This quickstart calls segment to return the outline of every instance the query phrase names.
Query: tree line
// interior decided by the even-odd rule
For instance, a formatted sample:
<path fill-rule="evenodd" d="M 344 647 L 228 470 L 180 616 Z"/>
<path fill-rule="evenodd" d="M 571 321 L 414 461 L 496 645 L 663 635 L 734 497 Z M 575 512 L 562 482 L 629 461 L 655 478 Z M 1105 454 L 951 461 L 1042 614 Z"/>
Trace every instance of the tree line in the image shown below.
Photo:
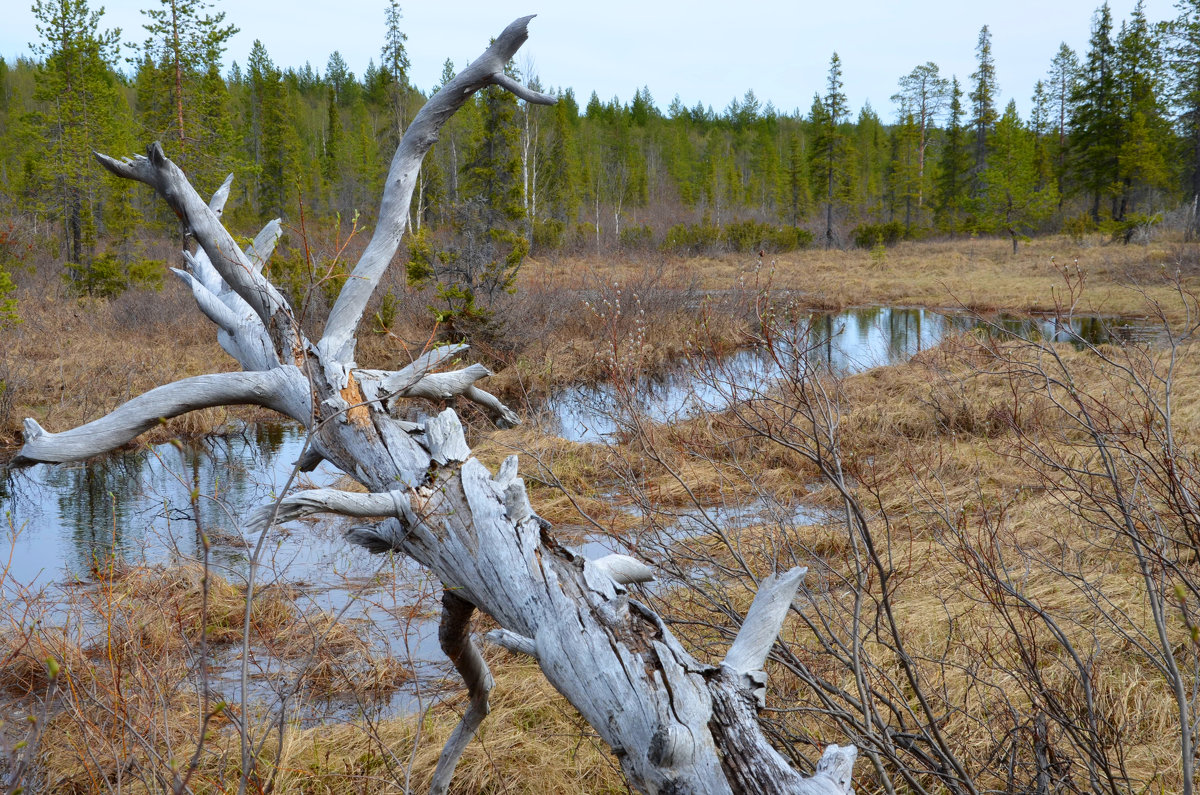
<path fill-rule="evenodd" d="M 977 70 L 963 78 L 944 75 L 932 61 L 918 65 L 897 80 L 896 114 L 886 119 L 867 103 L 855 115 L 842 85 L 840 57 L 833 53 L 824 85 L 807 111 L 784 112 L 749 90 L 719 111 L 673 99 L 663 110 L 644 86 L 626 102 L 592 95 L 582 103 L 571 88 L 549 89 L 561 100 L 553 107 L 527 105 L 506 92 L 488 90 L 451 121 L 425 162 L 409 222 L 413 236 L 408 274 L 414 282 L 436 282 L 450 310 L 469 313 L 480 292 L 506 289 L 528 250 L 594 250 L 655 246 L 676 251 L 785 249 L 808 245 L 871 247 L 928 235 L 999 234 L 1017 242 L 1036 232 L 1106 230 L 1125 236 L 1200 195 L 1200 0 L 1179 0 L 1177 18 L 1152 23 L 1140 3 L 1118 24 L 1106 3 L 1095 12 L 1086 53 L 1062 45 L 1032 91 L 1032 111 L 1021 119 L 1014 101 L 1002 107 L 989 29 L 983 26 L 975 46 Z M 322 68 L 278 66 L 258 40 L 244 62 L 222 69 L 227 43 L 237 29 L 203 0 L 163 0 L 145 11 L 144 42 L 126 47 L 86 0 L 34 0 L 39 39 L 33 57 L 0 64 L 0 220 L 51 244 L 80 290 L 105 292 L 161 276 L 161 264 L 147 263 L 138 231 L 147 223 L 169 233 L 175 227 L 154 202 L 96 168 L 91 151 L 127 152 L 159 139 L 201 190 L 212 190 L 234 172 L 233 225 L 249 227 L 276 214 L 289 226 L 334 229 L 339 240 L 371 220 L 390 156 L 403 131 L 436 86 L 423 90 L 411 84 L 401 8 L 389 0 L 378 61 L 356 76 L 336 51 Z M 543 91 L 537 75 L 511 66 L 510 76 Z M 0 241 L 0 267 L 19 248 Z M 446 60 L 439 86 L 455 75 L 455 64 Z"/>

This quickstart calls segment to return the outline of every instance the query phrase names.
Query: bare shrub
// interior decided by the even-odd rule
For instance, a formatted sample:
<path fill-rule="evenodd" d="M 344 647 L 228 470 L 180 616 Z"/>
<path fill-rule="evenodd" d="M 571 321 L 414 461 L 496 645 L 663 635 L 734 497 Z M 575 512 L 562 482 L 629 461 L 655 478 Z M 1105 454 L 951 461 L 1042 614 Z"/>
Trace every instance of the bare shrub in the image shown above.
<path fill-rule="evenodd" d="M 888 792 L 1121 792 L 1150 787 L 1190 793 L 1197 736 L 1196 671 L 1200 670 L 1196 440 L 1200 431 L 1200 406 L 1194 396 L 1197 301 L 1180 288 L 1173 307 L 1149 305 L 1164 330 L 1163 345 L 1096 346 L 962 335 L 905 364 L 838 379 L 809 360 L 810 330 L 786 307 L 764 300 L 758 343 L 775 364 L 772 377 L 749 381 L 714 358 L 693 360 L 705 388 L 721 391 L 730 409 L 668 428 L 649 422 L 632 402 L 620 412 L 623 435 L 620 496 L 641 507 L 636 528 L 613 537 L 668 574 L 649 598 L 701 655 L 727 641 L 757 582 L 775 569 L 808 564 L 805 597 L 792 606 L 800 625 L 778 644 L 767 672 L 782 690 L 768 705 L 768 723 L 779 748 L 800 764 L 830 736 L 850 736 L 870 761 L 872 786 Z M 1067 318 L 1081 280 L 1068 285 L 1063 312 Z"/>

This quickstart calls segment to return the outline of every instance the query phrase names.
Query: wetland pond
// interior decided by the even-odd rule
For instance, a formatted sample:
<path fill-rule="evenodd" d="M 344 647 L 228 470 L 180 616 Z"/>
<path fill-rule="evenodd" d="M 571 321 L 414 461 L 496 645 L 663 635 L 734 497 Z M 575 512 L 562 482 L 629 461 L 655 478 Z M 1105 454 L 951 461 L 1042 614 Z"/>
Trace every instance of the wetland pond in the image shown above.
<path fill-rule="evenodd" d="M 243 537 L 242 520 L 251 509 L 271 502 L 285 487 L 306 440 L 301 429 L 280 425 L 243 425 L 224 435 L 106 456 L 85 463 L 35 467 L 7 473 L 0 483 L 0 508 L 5 518 L 6 538 L 0 538 L 0 608 L 35 598 L 48 607 L 47 621 L 71 622 L 68 607 L 96 586 L 97 572 L 115 560 L 131 566 L 194 562 L 203 556 L 201 533 L 210 540 L 209 566 L 236 586 L 244 585 L 256 537 Z M 289 523 L 266 537 L 255 587 L 287 587 L 300 610 L 339 614 L 343 620 L 368 629 L 372 654 L 398 661 L 409 673 L 407 686 L 389 693 L 371 708 L 387 714 L 416 711 L 450 669 L 436 642 L 439 587 L 419 566 L 399 556 L 374 556 L 341 540 L 352 521 L 336 518 Z M 806 357 L 843 372 L 902 361 L 946 337 L 981 325 L 979 319 L 919 309 L 884 308 L 813 315 Z M 548 401 L 548 430 L 578 441 L 606 441 L 617 429 L 613 386 L 603 385 L 566 389 Z M 683 366 L 663 377 L 639 381 L 639 409 L 660 423 L 718 408 L 727 391 L 704 384 L 695 366 Z M 801 508 L 771 505 L 760 496 L 752 504 L 678 513 L 670 522 L 680 536 L 696 535 L 720 521 L 811 523 L 815 518 Z M 1022 336 L 1081 339 L 1093 343 L 1146 338 L 1146 326 L 1121 327 L 1095 319 L 1081 319 L 1068 329 L 1049 320 L 992 321 L 997 327 Z M 743 350 L 722 359 L 719 371 L 732 382 L 762 382 L 778 374 L 778 365 L 761 351 Z M 271 701 L 272 683 L 287 674 L 287 663 L 258 648 L 248 696 L 263 704 Z M 214 655 L 212 681 L 218 696 L 232 702 L 240 697 L 237 647 Z M 333 699 L 323 704 L 310 700 L 301 712 L 301 720 L 320 721 L 359 712 L 364 704 Z M 335 486 L 340 474 L 324 466 L 298 477 L 291 488 Z M 627 549 L 608 538 L 582 537 L 583 550 L 590 557 Z"/>
<path fill-rule="evenodd" d="M 898 364 L 941 343 L 946 337 L 977 330 L 990 336 L 1093 344 L 1154 341 L 1161 329 L 1142 321 L 1079 315 L 1067 321 L 1050 318 L 981 317 L 964 313 L 940 312 L 922 308 L 873 307 L 847 310 L 839 313 L 815 312 L 800 321 L 796 335 L 784 343 L 802 348 L 804 361 L 845 375 L 878 366 Z M 609 383 L 572 386 L 551 397 L 546 405 L 555 433 L 574 442 L 603 442 L 616 437 L 622 418 L 634 411 L 656 423 L 670 423 L 709 411 L 720 411 L 728 406 L 730 396 L 741 390 L 744 396 L 782 375 L 780 364 L 766 351 L 750 347 L 713 361 L 689 362 L 652 377 L 642 377 L 622 390 Z"/>
<path fill-rule="evenodd" d="M 254 508 L 271 502 L 285 487 L 306 440 L 302 428 L 278 424 L 256 424 L 181 444 L 163 443 L 145 450 L 115 454 L 76 464 L 40 465 L 8 473 L 0 485 L 0 510 L 4 511 L 6 535 L 0 557 L 0 608 L 25 600 L 48 606 L 47 623 L 70 624 L 86 639 L 96 618 L 86 610 L 106 567 L 193 563 L 203 558 L 202 532 L 209 539 L 209 570 L 243 589 L 257 535 L 242 535 L 243 518 Z M 419 688 L 437 682 L 450 670 L 438 647 L 435 604 L 440 591 L 419 566 L 402 556 L 375 556 L 342 540 L 350 521 L 333 517 L 319 521 L 300 521 L 272 530 L 264 542 L 255 579 L 256 593 L 275 587 L 293 601 L 297 616 L 336 615 L 369 646 L 369 660 L 390 662 L 411 684 L 370 705 L 384 713 L 419 709 Z M 281 691 L 277 684 L 296 674 L 295 662 L 254 647 L 248 697 L 267 708 Z M 229 702 L 241 698 L 238 648 L 215 648 L 209 677 L 217 696 Z M 365 707 L 357 698 L 307 700 L 301 717 L 318 721 Z M 298 477 L 292 488 L 333 486 L 340 475 L 324 466 Z"/>

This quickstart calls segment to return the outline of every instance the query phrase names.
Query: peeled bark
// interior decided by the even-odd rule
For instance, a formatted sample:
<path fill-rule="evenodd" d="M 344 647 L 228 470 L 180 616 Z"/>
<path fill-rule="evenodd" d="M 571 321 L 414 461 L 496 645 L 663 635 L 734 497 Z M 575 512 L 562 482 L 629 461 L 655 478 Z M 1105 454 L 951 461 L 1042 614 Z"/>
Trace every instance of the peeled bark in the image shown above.
<path fill-rule="evenodd" d="M 180 274 L 217 328 L 224 347 L 248 372 L 188 379 L 150 391 L 92 424 L 50 435 L 29 419 L 19 463 L 74 461 L 125 443 L 163 418 L 204 406 L 249 402 L 273 408 L 307 426 L 313 435 L 304 466 L 323 458 L 368 487 L 369 495 L 316 489 L 289 496 L 251 516 L 252 528 L 321 510 L 382 520 L 347 532 L 347 540 L 375 552 L 398 550 L 430 569 L 445 585 L 442 645 L 470 686 L 471 705 L 439 761 L 433 791 L 443 792 L 462 749 L 486 714 L 491 678 L 470 637 L 466 621 L 476 609 L 489 614 L 501 628 L 491 637 L 536 658 L 546 676 L 614 751 L 632 787 L 646 793 L 848 793 L 855 748 L 830 745 L 811 778 L 800 776 L 764 737 L 756 721 L 767 681 L 762 669 L 804 573 L 796 569 L 765 581 L 724 663 L 710 666 L 693 659 L 658 616 L 631 598 L 625 586 L 652 577 L 649 567 L 624 555 L 587 560 L 559 545 L 526 496 L 514 456 L 494 475 L 472 457 L 456 413 L 449 408 L 419 423 L 401 421 L 393 413 L 400 399 L 446 400 L 461 396 L 478 404 L 499 424 L 519 422 L 519 417 L 475 383 L 490 373 L 478 365 L 437 373 L 463 346 L 436 347 L 397 372 L 357 369 L 353 340 L 368 299 L 398 247 L 419 165 L 441 126 L 477 89 L 498 84 L 530 102 L 553 102 L 506 77 L 502 69 L 526 38 L 527 16 L 511 24 L 479 58 L 428 101 L 405 133 L 389 173 L 377 229 L 335 304 L 319 343 L 305 338 L 285 297 L 262 276 L 262 264 L 279 231 L 271 224 L 245 253 L 219 222 L 229 182 L 205 203 L 156 143 L 146 156 L 124 161 L 97 155 L 111 172 L 155 187 L 201 246 Z"/>

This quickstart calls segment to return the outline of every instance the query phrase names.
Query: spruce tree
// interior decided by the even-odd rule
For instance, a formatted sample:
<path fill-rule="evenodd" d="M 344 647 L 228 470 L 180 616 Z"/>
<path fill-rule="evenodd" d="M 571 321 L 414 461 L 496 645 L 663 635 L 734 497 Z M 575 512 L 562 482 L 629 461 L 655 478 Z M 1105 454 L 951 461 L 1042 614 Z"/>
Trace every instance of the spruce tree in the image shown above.
<path fill-rule="evenodd" d="M 971 159 L 968 137 L 969 132 L 962 124 L 963 111 L 962 98 L 963 94 L 958 81 L 955 77 L 951 83 L 949 112 L 935 190 L 935 220 L 941 228 L 951 233 L 961 231 L 968 202 L 968 189 L 970 177 Z"/>
<path fill-rule="evenodd" d="M 1164 72 L 1158 38 L 1151 28 L 1145 16 L 1142 0 L 1138 0 L 1128 22 L 1123 25 L 1117 41 L 1117 80 L 1121 90 L 1122 128 L 1117 159 L 1120 189 L 1120 200 L 1114 217 L 1119 221 L 1153 197 L 1169 190 L 1172 176 L 1168 163 L 1170 147 L 1173 143 L 1164 100 L 1165 95 Z"/>
<path fill-rule="evenodd" d="M 891 156 L 889 168 L 889 191 L 894 218 L 899 210 L 906 234 L 911 234 L 914 218 L 914 213 L 918 212 L 921 193 L 921 176 L 919 160 L 920 138 L 920 127 L 912 112 L 907 112 L 891 130 Z"/>
<path fill-rule="evenodd" d="M 809 213 L 811 204 L 811 194 L 807 160 L 799 132 L 794 132 L 788 137 L 786 163 L 784 205 L 787 211 L 786 219 L 793 227 L 798 227 L 800 223 Z"/>
<path fill-rule="evenodd" d="M 541 188 L 542 198 L 542 221 L 534 229 L 535 243 L 539 238 L 546 243 L 557 243 L 576 216 L 579 204 L 579 162 L 576 144 L 576 129 L 578 122 L 578 109 L 570 92 L 559 92 L 558 101 L 551 109 L 551 116 L 547 139 L 547 161 L 551 167 L 547 169 Z"/>
<path fill-rule="evenodd" d="M 388 132 L 389 148 L 398 144 L 407 123 L 407 110 L 409 86 L 408 76 L 410 64 L 406 48 L 407 34 L 401 30 L 402 13 L 397 0 L 389 0 L 385 13 L 385 41 L 381 51 L 381 64 L 379 72 L 387 98 L 387 103 L 391 113 L 392 122 Z"/>
<path fill-rule="evenodd" d="M 298 132 L 292 122 L 294 115 L 282 74 L 272 61 L 261 41 L 255 40 L 247 66 L 248 114 L 252 122 L 246 134 L 248 156 L 253 167 L 257 204 L 261 213 L 285 215 L 294 202 L 299 160 Z"/>
<path fill-rule="evenodd" d="M 831 57 L 825 96 L 814 98 L 813 112 L 811 122 L 814 129 L 814 156 L 820 159 L 819 175 L 825 202 L 825 220 L 824 241 L 827 249 L 834 245 L 833 220 L 833 208 L 840 181 L 845 182 L 844 168 L 847 151 L 847 143 L 840 127 L 848 112 L 847 98 L 843 92 L 841 60 L 836 52 Z"/>
<path fill-rule="evenodd" d="M 1010 101 L 1004 113 L 996 124 L 988 166 L 983 175 L 984 190 L 979 199 L 979 224 L 981 230 L 1007 234 L 1011 240 L 1013 253 L 1017 253 L 1019 241 L 1025 239 L 1053 210 L 1057 203 L 1057 194 L 1053 182 L 1043 182 L 1035 169 L 1033 137 L 1020 121 L 1015 103 Z"/>
<path fill-rule="evenodd" d="M 657 113 L 652 95 L 647 85 L 635 91 L 633 98 L 630 104 L 630 120 L 637 127 L 645 127 Z"/>
<path fill-rule="evenodd" d="M 340 170 L 342 150 L 342 141 L 344 134 L 337 99 L 337 90 L 331 85 L 329 89 L 326 111 L 326 119 L 321 160 L 322 174 L 328 183 L 335 181 Z"/>
<path fill-rule="evenodd" d="M 1047 81 L 1047 90 L 1051 105 L 1050 117 L 1053 131 L 1052 149 L 1054 164 L 1054 173 L 1061 206 L 1064 194 L 1064 181 L 1067 173 L 1068 151 L 1068 128 L 1072 107 L 1071 103 L 1078 77 L 1079 69 L 1078 59 L 1074 51 L 1063 42 L 1052 62 Z"/>
<path fill-rule="evenodd" d="M 479 92 L 476 102 L 480 125 L 466 155 L 459 203 L 454 212 L 455 243 L 447 247 L 438 247 L 424 228 L 410 240 L 410 260 L 407 270 L 409 281 L 416 285 L 434 285 L 437 304 L 432 308 L 449 338 L 491 337 L 492 304 L 503 294 L 513 291 L 518 272 L 529 249 L 523 223 L 525 215 L 522 187 L 520 137 L 517 99 L 510 93 L 493 85 Z"/>
<path fill-rule="evenodd" d="M 339 51 L 335 50 L 330 56 L 327 62 L 325 76 L 325 81 L 328 85 L 332 94 L 332 100 L 336 103 L 346 103 L 350 98 L 347 94 L 347 89 L 355 82 L 355 78 Z"/>
<path fill-rule="evenodd" d="M 130 131 L 128 108 L 122 97 L 115 69 L 119 36 L 119 30 L 100 31 L 101 11 L 92 11 L 85 0 L 36 0 L 33 7 L 40 39 L 34 50 L 43 59 L 37 69 L 35 97 L 43 108 L 36 118 L 48 156 L 36 161 L 40 179 L 46 184 L 40 192 L 49 205 L 43 209 L 62 221 L 68 275 L 79 290 L 92 290 L 92 266 L 108 184 L 97 170 L 91 153 L 95 149 L 121 150 L 129 145 Z"/>
<path fill-rule="evenodd" d="M 1040 187 L 1053 178 L 1054 169 L 1051 151 L 1051 130 L 1052 98 L 1044 81 L 1038 80 L 1031 101 L 1032 110 L 1028 127 L 1032 136 L 1034 152 L 1033 159 L 1035 172 L 1037 173 Z"/>
<path fill-rule="evenodd" d="M 205 0 L 159 0 L 159 8 L 143 9 L 142 13 L 150 20 L 143 26 L 150 35 L 143 45 L 143 58 L 162 74 L 159 83 L 164 86 L 170 98 L 170 120 L 163 126 L 154 125 L 158 134 L 174 136 L 182 143 L 199 136 L 187 119 L 192 111 L 187 98 L 201 79 L 213 68 L 219 71 L 220 59 L 228 40 L 239 31 L 234 25 L 224 23 L 224 11 L 215 14 L 205 13 L 213 5 Z"/>
<path fill-rule="evenodd" d="M 1071 97 L 1072 111 L 1070 125 L 1071 170 L 1080 189 L 1090 195 L 1092 220 L 1100 221 L 1102 202 L 1107 198 L 1113 202 L 1112 215 L 1117 213 L 1117 197 L 1112 187 L 1119 182 L 1119 156 L 1123 123 L 1118 93 L 1116 49 L 1112 39 L 1112 16 L 1106 2 L 1097 12 L 1094 18 L 1088 53 Z"/>
<path fill-rule="evenodd" d="M 911 114 L 917 129 L 916 161 L 917 165 L 916 203 L 918 210 L 924 206 L 926 187 L 926 154 L 930 141 L 931 131 L 945 109 L 950 88 L 949 81 L 941 77 L 938 66 L 931 61 L 918 66 L 899 80 L 900 91 L 891 98 L 898 104 L 901 118 Z"/>
<path fill-rule="evenodd" d="M 994 61 L 991 50 L 991 36 L 988 26 L 984 25 L 980 31 L 976 48 L 978 68 L 971 76 L 973 86 L 969 94 L 971 113 L 969 126 L 973 132 L 973 173 L 975 177 L 973 193 L 977 195 L 980 189 L 980 181 L 979 176 L 986 167 L 988 147 L 988 137 L 997 118 L 996 104 L 997 86 Z"/>
<path fill-rule="evenodd" d="M 777 198 L 781 181 L 780 155 L 775 143 L 775 137 L 769 129 L 763 128 L 753 141 L 753 159 L 749 181 L 750 191 L 749 200 L 755 203 L 763 217 L 768 218 L 777 214 Z"/>
<path fill-rule="evenodd" d="M 1193 203 L 1200 197 L 1200 0 L 1178 0 L 1179 15 L 1170 25 L 1167 51 L 1171 80 L 1170 93 L 1176 112 L 1176 123 L 1184 139 L 1183 157 L 1185 186 Z M 1194 213 L 1189 236 L 1200 232 L 1200 216 Z"/>
<path fill-rule="evenodd" d="M 855 179 L 851 196 L 859 215 L 878 217 L 882 214 L 888 189 L 888 174 L 892 159 L 892 150 L 890 136 L 881 119 L 868 102 L 865 102 L 857 119 L 853 149 L 855 166 Z"/>

